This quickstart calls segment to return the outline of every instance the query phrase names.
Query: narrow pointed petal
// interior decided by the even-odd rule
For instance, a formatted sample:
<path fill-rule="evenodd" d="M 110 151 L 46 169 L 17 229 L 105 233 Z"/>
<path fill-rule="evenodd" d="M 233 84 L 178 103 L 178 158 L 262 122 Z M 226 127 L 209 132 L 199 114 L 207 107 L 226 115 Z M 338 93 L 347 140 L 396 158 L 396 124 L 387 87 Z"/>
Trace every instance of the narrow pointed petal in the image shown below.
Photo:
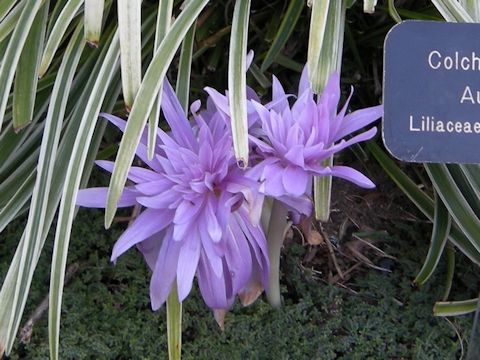
<path fill-rule="evenodd" d="M 212 205 L 212 200 L 211 200 L 207 202 L 207 205 L 204 214 L 204 221 L 206 222 L 208 234 L 209 234 L 213 242 L 219 242 L 222 236 L 222 230 L 220 226 L 216 217 L 216 212 L 215 214 L 213 203 Z"/>
<path fill-rule="evenodd" d="M 157 209 L 162 209 L 169 208 L 174 201 L 181 200 L 176 192 L 172 191 L 165 191 L 157 195 L 151 196 L 142 196 L 137 198 L 138 203 L 148 208 Z"/>
<path fill-rule="evenodd" d="M 165 237 L 159 254 L 156 263 L 152 276 L 150 284 L 150 290 L 151 306 L 154 311 L 159 309 L 165 302 L 169 294 L 175 278 L 179 254 L 181 245 L 178 243 L 171 240 L 171 231 L 168 231 Z"/>
<path fill-rule="evenodd" d="M 301 95 L 306 91 L 310 91 L 311 87 L 309 80 L 308 71 L 308 67 L 306 66 L 304 66 L 304 68 L 302 72 L 299 84 L 298 94 Z"/>
<path fill-rule="evenodd" d="M 76 201 L 76 205 L 84 207 L 97 208 L 106 208 L 106 201 L 108 192 L 108 188 L 104 187 L 99 187 L 97 188 L 93 188 L 83 189 L 79 190 Z M 140 195 L 139 192 L 130 187 L 125 187 L 123 192 L 120 198 L 117 207 L 128 207 L 137 204 L 136 197 Z"/>
<path fill-rule="evenodd" d="M 168 211 L 149 209 L 145 209 L 118 239 L 114 246 L 111 257 L 111 261 L 115 261 L 122 254 L 133 246 L 159 232 L 169 225 L 173 218 L 173 211 Z"/>
<path fill-rule="evenodd" d="M 187 297 L 191 290 L 193 282 L 193 278 L 197 269 L 197 267 L 200 255 L 200 239 L 197 237 L 193 237 L 181 247 L 178 259 L 177 270 L 177 285 L 179 300 L 181 302 Z"/>
<path fill-rule="evenodd" d="M 190 124 L 185 116 L 185 113 L 180 104 L 171 86 L 168 81 L 165 81 L 163 86 L 162 107 L 163 112 L 174 136 L 181 145 L 195 150 L 198 148 L 198 144 L 193 132 Z"/>
<path fill-rule="evenodd" d="M 355 111 L 345 116 L 345 117 L 336 135 L 335 141 L 341 138 L 370 124 L 378 119 L 383 116 L 383 105 L 372 107 Z"/>
<path fill-rule="evenodd" d="M 332 175 L 342 178 L 356 184 L 357 185 L 364 188 L 374 188 L 375 184 L 368 178 L 364 175 L 358 171 L 352 168 L 344 166 L 332 166 L 331 171 Z"/>

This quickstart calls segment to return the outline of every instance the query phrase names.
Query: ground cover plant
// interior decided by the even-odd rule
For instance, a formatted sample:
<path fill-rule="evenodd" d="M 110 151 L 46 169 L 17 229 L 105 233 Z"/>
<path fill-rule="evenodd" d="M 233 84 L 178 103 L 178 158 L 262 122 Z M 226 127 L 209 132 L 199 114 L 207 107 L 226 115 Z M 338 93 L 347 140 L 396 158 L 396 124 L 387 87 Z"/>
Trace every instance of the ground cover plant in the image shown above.
<path fill-rule="evenodd" d="M 476 265 L 480 264 L 477 166 L 431 164 L 419 169 L 404 171 L 373 142 L 362 148 L 357 143 L 374 137 L 375 128 L 361 130 L 381 116 L 381 52 L 384 35 L 401 17 L 470 22 L 480 19 L 479 9 L 475 1 L 390 1 L 379 4 L 375 1 L 300 1 L 267 3 L 239 0 L 232 2 L 193 0 L 183 3 L 174 1 L 5 1 L 0 6 L 0 121 L 3 127 L 0 137 L 0 228 L 4 237 L 6 227 L 28 213 L 24 232 L 11 246 L 18 246 L 0 290 L 0 353 L 11 353 L 21 321 L 35 270 L 50 229 L 55 228 L 48 307 L 50 358 L 59 358 L 61 307 L 69 253 L 73 221 L 78 191 L 86 186 L 95 159 L 112 174 L 107 190 L 81 190 L 77 201 L 84 206 L 105 207 L 105 227 L 112 225 L 119 206 L 136 204 L 131 227 L 119 238 L 113 258 L 137 243 L 153 271 L 150 296 L 155 310 L 166 301 L 169 358 L 180 358 L 182 303 L 191 289 L 194 275 L 198 276 L 201 293 L 221 325 L 237 293 L 244 304 L 251 304 L 265 287 L 269 303 L 281 306 L 280 265 L 282 242 L 292 221 L 298 236 L 311 245 L 324 240 L 330 265 L 327 281 L 344 286 L 344 265 L 334 254 L 342 254 L 340 243 L 332 245 L 309 216 L 314 214 L 326 227 L 333 218 L 331 212 L 332 174 L 368 188 L 374 183 L 334 154 L 351 144 L 361 171 L 370 174 L 374 157 L 425 216 L 434 223 L 430 250 L 414 282 L 424 287 L 446 252 L 448 281 L 442 300 L 449 299 L 449 289 L 454 287 L 454 248 Z M 478 300 L 475 292 L 461 302 L 438 302 L 433 309 L 438 316 L 475 312 Z M 355 247 L 361 243 L 388 259 L 390 255 L 356 233 L 357 245 L 349 245 L 349 251 L 372 269 L 384 270 Z M 337 108 L 341 96 L 348 103 L 347 83 L 354 84 L 359 96 L 351 101 L 352 114 L 345 114 L 346 108 Z M 128 119 L 127 123 L 104 114 L 125 133 L 120 136 L 99 117 L 101 111 Z M 135 166 L 148 165 L 154 172 L 131 166 L 136 152 Z M 201 90 L 209 85 L 207 100 Z M 161 214 L 160 223 L 148 221 Z M 295 89 L 305 67 L 299 91 Z M 173 82 L 175 90 L 167 85 L 166 78 Z M 198 237 L 184 240 L 193 231 Z M 246 56 L 249 48 L 256 56 Z M 201 111 L 197 98 L 205 105 Z"/>

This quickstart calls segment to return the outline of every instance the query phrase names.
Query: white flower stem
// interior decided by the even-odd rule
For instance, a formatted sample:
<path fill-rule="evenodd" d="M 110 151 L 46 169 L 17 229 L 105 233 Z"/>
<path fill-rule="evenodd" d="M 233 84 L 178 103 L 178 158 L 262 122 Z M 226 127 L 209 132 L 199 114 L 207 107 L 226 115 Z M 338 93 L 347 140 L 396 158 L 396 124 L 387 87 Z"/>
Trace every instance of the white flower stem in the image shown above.
<path fill-rule="evenodd" d="M 269 277 L 269 284 L 267 294 L 267 298 L 270 304 L 274 307 L 281 307 L 280 278 L 280 256 L 286 230 L 288 228 L 287 217 L 287 210 L 278 200 L 273 200 L 269 225 L 267 234 L 268 252 L 270 264 Z"/>

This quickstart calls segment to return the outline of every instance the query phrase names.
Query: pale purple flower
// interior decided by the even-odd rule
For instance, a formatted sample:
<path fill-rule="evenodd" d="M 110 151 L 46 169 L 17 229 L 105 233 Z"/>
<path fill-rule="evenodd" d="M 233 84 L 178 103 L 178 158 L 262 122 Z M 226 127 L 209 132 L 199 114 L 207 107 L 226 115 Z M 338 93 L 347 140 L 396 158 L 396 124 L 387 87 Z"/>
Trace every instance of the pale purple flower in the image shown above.
<path fill-rule="evenodd" d="M 186 118 L 170 85 L 165 82 L 162 100 L 162 108 L 166 119 L 171 128 L 171 134 L 158 129 L 158 143 L 153 161 L 147 159 L 146 130 L 137 149 L 137 155 L 149 168 L 131 167 L 128 178 L 134 184 L 125 187 L 118 206 L 142 205 L 143 210 L 117 241 L 112 251 L 112 262 L 136 244 L 153 272 L 150 285 L 150 296 L 153 310 L 158 309 L 165 301 L 173 285 L 177 287 L 180 302 L 184 300 L 190 292 L 195 274 L 206 305 L 215 309 L 230 309 L 236 295 L 248 289 L 251 283 L 260 280 L 266 287 L 269 267 L 265 237 L 259 222 L 263 199 L 263 195 L 258 192 L 259 182 L 245 176 L 244 172 L 237 167 L 233 154 L 231 136 L 226 124 L 218 112 L 212 111 L 196 114 L 199 104 L 192 105 L 196 125 L 192 126 Z M 90 207 L 105 207 L 107 188 L 93 188 L 80 191 L 77 201 L 78 205 Z M 103 115 L 123 131 L 125 121 L 110 115 Z M 113 170 L 113 162 L 99 161 L 98 165 L 110 172 Z"/>
<path fill-rule="evenodd" d="M 279 81 L 273 76 L 273 91 L 272 102 L 264 106 L 255 101 L 251 101 L 260 119 L 261 126 L 253 129 L 250 140 L 256 147 L 255 151 L 258 157 L 258 162 L 251 171 L 251 176 L 260 180 L 263 184 L 264 193 L 283 202 L 290 208 L 304 214 L 309 215 L 311 211 L 311 201 L 308 196 L 311 190 L 313 176 L 323 176 L 330 175 L 345 179 L 365 188 L 373 188 L 374 184 L 364 175 L 351 167 L 341 166 L 324 167 L 321 162 L 342 150 L 356 143 L 370 139 L 375 135 L 377 130 L 375 127 L 355 135 L 347 140 L 343 138 L 370 124 L 382 116 L 383 110 L 382 105 L 355 111 L 346 115 L 346 111 L 351 96 L 337 115 L 337 109 L 340 98 L 339 76 L 333 73 L 321 96 L 315 101 L 304 70 L 300 84 L 298 97 L 291 107 Z"/>

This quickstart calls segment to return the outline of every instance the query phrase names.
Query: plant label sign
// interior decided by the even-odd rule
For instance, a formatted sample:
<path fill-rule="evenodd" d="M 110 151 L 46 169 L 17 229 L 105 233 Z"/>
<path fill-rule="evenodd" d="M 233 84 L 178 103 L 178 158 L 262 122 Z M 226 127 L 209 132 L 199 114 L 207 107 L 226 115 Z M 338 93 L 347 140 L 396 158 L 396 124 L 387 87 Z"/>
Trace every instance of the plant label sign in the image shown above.
<path fill-rule="evenodd" d="M 384 100 L 383 140 L 385 145 L 392 155 L 401 160 L 411 162 L 468 163 L 480 163 L 480 25 L 421 21 L 406 21 L 394 27 L 387 36 L 385 43 L 384 74 Z"/>

